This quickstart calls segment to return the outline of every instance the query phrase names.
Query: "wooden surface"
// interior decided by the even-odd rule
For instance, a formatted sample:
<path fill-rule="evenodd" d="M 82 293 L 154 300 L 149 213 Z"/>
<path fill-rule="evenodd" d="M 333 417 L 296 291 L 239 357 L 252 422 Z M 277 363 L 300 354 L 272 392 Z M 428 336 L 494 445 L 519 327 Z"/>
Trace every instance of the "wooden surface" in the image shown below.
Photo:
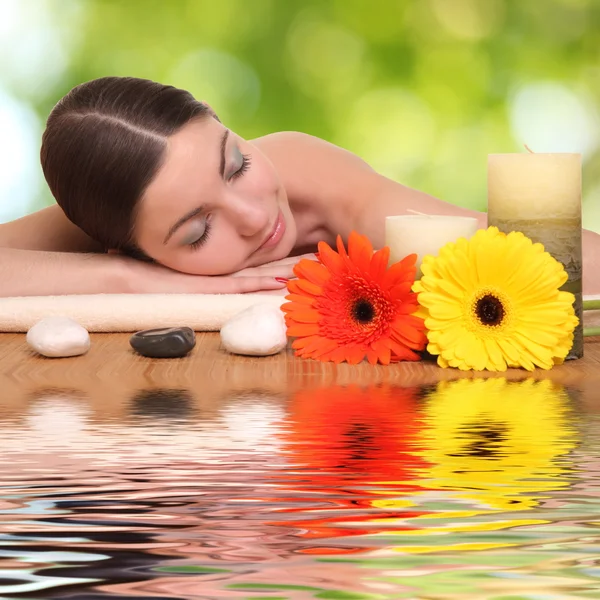
<path fill-rule="evenodd" d="M 4 413 L 19 409 L 25 399 L 53 390 L 57 393 L 87 396 L 107 414 L 120 412 L 119 406 L 138 391 L 150 389 L 189 390 L 206 402 L 237 394 L 286 395 L 298 389 L 331 385 L 388 383 L 402 387 L 429 385 L 446 378 L 503 376 L 509 379 L 546 378 L 582 391 L 586 403 L 600 408 L 600 338 L 586 338 L 584 359 L 570 361 L 549 371 L 537 370 L 532 373 L 522 370 L 510 370 L 503 374 L 458 371 L 454 369 L 441 369 L 431 362 L 404 363 L 388 366 L 370 366 L 367 362 L 357 365 L 323 363 L 294 357 L 290 348 L 276 356 L 255 358 L 235 356 L 221 350 L 218 333 L 197 333 L 197 345 L 189 356 L 179 359 L 150 359 L 137 355 L 129 346 L 129 334 L 91 334 L 92 347 L 85 356 L 57 359 L 45 358 L 35 354 L 26 344 L 24 334 L 0 334 L 0 409 Z"/>

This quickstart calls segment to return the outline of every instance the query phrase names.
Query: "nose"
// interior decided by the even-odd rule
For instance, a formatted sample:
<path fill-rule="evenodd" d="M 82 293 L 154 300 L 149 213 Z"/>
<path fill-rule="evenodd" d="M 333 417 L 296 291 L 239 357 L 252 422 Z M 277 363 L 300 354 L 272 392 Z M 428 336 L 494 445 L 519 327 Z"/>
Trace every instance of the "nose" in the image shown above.
<path fill-rule="evenodd" d="M 264 203 L 260 199 L 235 195 L 229 198 L 228 205 L 228 211 L 235 226 L 239 234 L 244 237 L 254 237 L 261 233 L 265 233 L 270 224 L 270 215 Z"/>

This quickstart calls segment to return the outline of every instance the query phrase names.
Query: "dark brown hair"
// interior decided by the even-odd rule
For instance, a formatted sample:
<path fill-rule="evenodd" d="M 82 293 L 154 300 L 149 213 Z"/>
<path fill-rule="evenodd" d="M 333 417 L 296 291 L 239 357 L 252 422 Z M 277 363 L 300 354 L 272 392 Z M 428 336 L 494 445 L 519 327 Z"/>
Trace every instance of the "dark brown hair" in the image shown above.
<path fill-rule="evenodd" d="M 61 99 L 49 115 L 43 136 L 40 156 L 43 172 L 52 194 L 68 218 L 89 236 L 109 249 L 116 249 L 141 259 L 150 259 L 135 245 L 134 226 L 138 202 L 163 163 L 167 138 L 193 119 L 213 114 L 208 106 L 198 101 L 187 91 L 148 80 L 130 77 L 103 77 L 77 86 Z"/>

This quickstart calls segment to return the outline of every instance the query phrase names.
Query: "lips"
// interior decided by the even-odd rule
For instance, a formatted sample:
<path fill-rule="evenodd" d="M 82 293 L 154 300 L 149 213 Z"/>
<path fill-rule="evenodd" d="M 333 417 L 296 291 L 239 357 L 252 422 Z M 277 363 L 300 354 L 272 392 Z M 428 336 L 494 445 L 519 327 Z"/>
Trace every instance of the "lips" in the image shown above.
<path fill-rule="evenodd" d="M 286 224 L 280 209 L 276 221 L 270 234 L 258 249 L 271 248 L 278 244 L 286 230 Z"/>

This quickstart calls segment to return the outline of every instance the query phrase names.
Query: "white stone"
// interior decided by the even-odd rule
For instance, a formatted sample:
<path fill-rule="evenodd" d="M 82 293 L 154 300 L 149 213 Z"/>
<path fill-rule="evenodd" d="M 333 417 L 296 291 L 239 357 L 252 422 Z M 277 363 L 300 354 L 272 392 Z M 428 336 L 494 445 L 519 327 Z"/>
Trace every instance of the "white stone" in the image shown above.
<path fill-rule="evenodd" d="M 39 321 L 28 330 L 26 340 L 30 347 L 40 354 L 49 357 L 70 357 L 84 354 L 90 349 L 90 337 L 88 331 L 82 326 L 71 318 L 59 316 L 50 316 Z"/>
<path fill-rule="evenodd" d="M 220 331 L 222 344 L 227 351 L 236 354 L 259 356 L 273 355 L 281 351 L 287 345 L 286 328 L 284 315 L 279 306 L 267 304 L 256 304 L 236 314 L 223 324 Z"/>

